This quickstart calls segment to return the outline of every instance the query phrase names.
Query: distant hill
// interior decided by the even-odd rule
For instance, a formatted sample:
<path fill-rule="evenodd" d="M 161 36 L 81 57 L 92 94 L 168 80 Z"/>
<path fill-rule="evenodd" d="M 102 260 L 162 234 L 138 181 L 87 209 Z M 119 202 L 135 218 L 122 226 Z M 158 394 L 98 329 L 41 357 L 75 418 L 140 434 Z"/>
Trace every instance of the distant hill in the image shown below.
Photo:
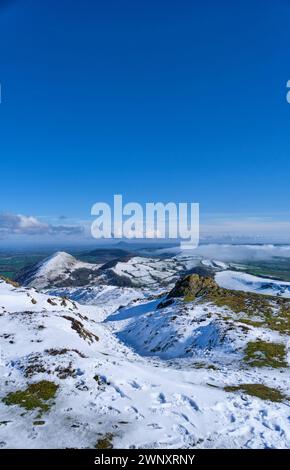
<path fill-rule="evenodd" d="M 119 248 L 100 248 L 87 252 L 83 252 L 76 256 L 83 261 L 92 263 L 103 264 L 120 258 L 124 258 L 130 256 L 134 256 L 130 251 Z"/>
<path fill-rule="evenodd" d="M 133 287 L 164 286 L 176 281 L 180 273 L 186 270 L 185 264 L 181 261 L 173 259 L 160 259 L 135 256 L 122 250 L 96 250 L 85 254 L 85 258 L 78 259 L 67 253 L 63 252 L 58 252 L 37 264 L 24 268 L 15 279 L 20 285 L 39 289 L 67 287 L 85 287 L 103 285 Z M 87 262 L 89 257 L 92 262 Z"/>

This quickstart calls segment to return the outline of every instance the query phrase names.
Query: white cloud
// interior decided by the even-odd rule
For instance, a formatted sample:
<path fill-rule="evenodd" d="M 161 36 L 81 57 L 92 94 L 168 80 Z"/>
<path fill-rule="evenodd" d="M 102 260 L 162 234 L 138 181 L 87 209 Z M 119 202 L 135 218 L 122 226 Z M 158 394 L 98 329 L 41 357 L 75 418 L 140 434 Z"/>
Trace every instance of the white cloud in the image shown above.
<path fill-rule="evenodd" d="M 0 238 L 6 238 L 12 235 L 73 235 L 81 234 L 83 231 L 83 227 L 78 225 L 54 225 L 49 223 L 45 223 L 41 221 L 37 218 L 33 216 L 29 216 L 18 214 L 0 213 Z"/>

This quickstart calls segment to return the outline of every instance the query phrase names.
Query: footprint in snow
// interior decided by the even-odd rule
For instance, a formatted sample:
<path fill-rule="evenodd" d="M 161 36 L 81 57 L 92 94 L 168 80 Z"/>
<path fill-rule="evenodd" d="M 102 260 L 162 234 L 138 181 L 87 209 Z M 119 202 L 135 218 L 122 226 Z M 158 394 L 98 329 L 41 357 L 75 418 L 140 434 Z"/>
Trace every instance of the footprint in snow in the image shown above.
<path fill-rule="evenodd" d="M 130 381 L 129 384 L 133 389 L 140 390 L 142 388 L 134 379 L 131 383 Z"/>
<path fill-rule="evenodd" d="M 179 425 L 174 425 L 174 429 L 180 434 L 183 436 L 189 436 L 190 434 L 188 430 L 185 426 L 178 424 Z"/>
<path fill-rule="evenodd" d="M 186 414 L 182 413 L 180 414 L 175 412 L 173 413 L 179 416 L 183 419 L 190 425 L 195 428 L 196 428 L 195 424 L 192 422 L 191 422 L 189 418 Z"/>
<path fill-rule="evenodd" d="M 151 394 L 152 398 L 152 401 L 155 403 L 153 404 L 158 403 L 158 405 L 163 405 L 168 407 L 172 405 L 171 403 L 167 402 L 166 398 L 164 394 L 164 393 L 161 392 L 156 394 Z M 156 406 L 152 407 L 155 408 L 155 407 Z"/>
<path fill-rule="evenodd" d="M 124 393 L 118 386 L 112 383 L 111 384 L 111 385 L 114 389 L 120 396 L 122 398 L 126 398 L 130 400 L 132 399 Z"/>
<path fill-rule="evenodd" d="M 191 398 L 185 395 L 175 394 L 176 400 L 176 402 L 181 404 L 185 404 L 189 406 L 195 411 L 200 411 L 200 409 L 195 401 Z"/>
<path fill-rule="evenodd" d="M 104 406 L 100 408 L 100 412 L 104 413 L 108 415 L 112 415 L 114 416 L 122 414 L 120 413 L 122 412 L 118 409 L 111 406 Z"/>
<path fill-rule="evenodd" d="M 151 424 L 146 425 L 151 428 L 156 430 L 160 430 L 163 429 L 159 424 L 155 423 L 151 423 Z"/>
<path fill-rule="evenodd" d="M 137 420 L 140 419 L 144 419 L 144 415 L 141 414 L 138 409 L 133 406 L 129 407 L 126 407 L 124 411 L 135 415 L 135 417 Z"/>

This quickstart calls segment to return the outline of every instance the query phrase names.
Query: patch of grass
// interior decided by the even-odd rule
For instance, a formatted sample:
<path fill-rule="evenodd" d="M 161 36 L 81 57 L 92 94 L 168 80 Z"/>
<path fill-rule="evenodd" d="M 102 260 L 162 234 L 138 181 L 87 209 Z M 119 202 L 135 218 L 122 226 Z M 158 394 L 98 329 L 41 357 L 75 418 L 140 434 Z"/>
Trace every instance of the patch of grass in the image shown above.
<path fill-rule="evenodd" d="M 114 437 L 112 433 L 106 433 L 102 438 L 98 440 L 95 446 L 96 449 L 113 449 L 113 445 L 112 443 L 113 437 Z"/>
<path fill-rule="evenodd" d="M 191 274 L 178 281 L 172 291 L 168 294 L 168 298 L 177 297 L 182 297 L 185 301 L 189 302 L 199 298 L 204 300 L 206 302 L 212 302 L 219 307 L 225 307 L 236 313 L 245 313 L 250 316 L 257 315 L 261 312 L 271 315 L 272 311 L 272 307 L 271 302 L 276 299 L 270 296 L 264 296 L 259 294 L 239 291 L 221 288 L 212 278 L 200 276 L 197 274 Z"/>
<path fill-rule="evenodd" d="M 239 322 L 254 327 L 265 327 L 265 323 L 262 321 L 255 321 L 245 318 L 241 318 L 243 319 L 239 319 Z"/>
<path fill-rule="evenodd" d="M 286 301 L 281 304 L 278 314 L 266 315 L 265 317 L 265 321 L 268 327 L 283 334 L 290 334 L 290 306 L 289 301 Z"/>
<path fill-rule="evenodd" d="M 168 295 L 168 298 L 183 297 L 185 302 L 191 302 L 198 299 L 202 302 L 212 302 L 216 307 L 224 308 L 236 314 L 242 318 L 235 318 L 240 322 L 248 325 L 254 327 L 268 328 L 284 335 L 290 335 L 290 303 L 289 299 L 267 295 L 233 290 L 221 288 L 213 279 L 200 276 L 196 274 L 186 276 L 179 281 Z"/>
<path fill-rule="evenodd" d="M 208 298 L 219 307 L 226 307 L 238 314 L 243 314 L 243 318 L 238 320 L 241 322 L 254 327 L 268 328 L 278 332 L 281 334 L 290 334 L 290 303 L 288 299 L 283 299 L 275 297 L 243 292 L 221 289 L 209 294 Z"/>
<path fill-rule="evenodd" d="M 276 257 L 270 260 L 248 261 L 241 266 L 239 262 L 239 270 L 242 268 L 246 273 L 258 276 L 264 277 L 268 277 L 274 279 L 279 279 L 283 281 L 290 281 L 290 263 L 289 258 Z"/>
<path fill-rule="evenodd" d="M 3 400 L 4 403 L 9 406 L 13 405 L 17 405 L 26 409 L 27 410 L 39 409 L 44 412 L 48 411 L 50 409 L 51 405 L 50 401 L 55 397 L 58 387 L 55 383 L 44 380 L 30 385 L 29 385 L 27 389 L 14 392 L 7 395 Z"/>
<path fill-rule="evenodd" d="M 185 302 L 191 302 L 195 300 L 195 297 L 193 295 L 187 294 L 186 296 L 185 294 L 184 301 Z"/>
<path fill-rule="evenodd" d="M 280 402 L 286 399 L 290 399 L 288 397 L 277 389 L 271 388 L 262 384 L 241 384 L 237 386 L 228 386 L 224 388 L 225 391 L 230 392 L 236 392 L 241 391 L 249 395 L 257 397 L 261 399 L 276 402 Z"/>
<path fill-rule="evenodd" d="M 18 253 L 13 255 L 9 252 L 3 253 L 3 251 L 0 255 L 0 274 L 6 276 L 7 276 L 11 279 L 16 280 L 19 274 L 22 274 L 22 269 L 27 268 L 25 267 L 31 266 L 43 260 L 48 256 L 52 254 L 51 252 L 41 253 Z"/>
<path fill-rule="evenodd" d="M 224 289 L 219 289 L 209 294 L 209 300 L 213 302 L 220 307 L 226 307 L 236 313 L 245 313 L 250 316 L 258 315 L 262 312 L 264 314 L 272 315 L 272 308 L 270 304 L 270 299 L 264 296 L 257 294 L 245 292 L 228 290 Z"/>
<path fill-rule="evenodd" d="M 249 365 L 253 367 L 275 367 L 273 368 L 287 367 L 288 365 L 285 360 L 285 356 L 286 352 L 284 344 L 278 343 L 274 343 L 259 340 L 252 342 L 248 342 L 245 351 L 244 361 Z"/>
<path fill-rule="evenodd" d="M 207 362 L 195 362 L 193 365 L 194 368 L 197 369 L 201 369 L 216 370 L 220 370 L 215 365 L 206 363 Z"/>
<path fill-rule="evenodd" d="M 277 299 L 276 302 L 272 301 L 273 305 L 269 308 L 265 308 L 261 307 L 261 309 L 257 311 L 255 315 L 256 319 L 253 320 L 249 311 L 245 311 L 244 313 L 248 314 L 248 317 L 243 317 L 237 320 L 242 323 L 244 323 L 250 326 L 255 327 L 268 328 L 275 331 L 280 332 L 278 333 L 290 335 L 290 305 L 288 301 L 284 299 Z M 275 309 L 271 307 L 276 307 Z"/>
<path fill-rule="evenodd" d="M 20 285 L 16 282 L 12 280 L 8 277 L 1 275 L 0 274 L 0 279 L 9 284 L 13 286 L 14 287 L 20 287 Z"/>

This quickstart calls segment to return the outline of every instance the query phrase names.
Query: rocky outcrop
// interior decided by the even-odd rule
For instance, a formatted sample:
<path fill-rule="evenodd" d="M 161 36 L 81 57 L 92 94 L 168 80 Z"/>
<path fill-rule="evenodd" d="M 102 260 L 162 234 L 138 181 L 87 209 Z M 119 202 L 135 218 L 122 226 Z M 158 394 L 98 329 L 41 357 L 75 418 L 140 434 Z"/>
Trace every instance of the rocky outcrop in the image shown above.
<path fill-rule="evenodd" d="M 167 297 L 168 299 L 178 297 L 184 297 L 191 300 L 214 292 L 218 292 L 220 289 L 218 285 L 215 280 L 209 277 L 203 277 L 197 274 L 189 274 L 183 278 L 178 281 L 175 286 L 170 292 Z"/>
<path fill-rule="evenodd" d="M 213 278 L 199 276 L 198 274 L 190 274 L 179 280 L 163 302 L 157 307 L 162 308 L 167 307 L 166 300 L 177 298 L 181 298 L 185 301 L 191 301 L 198 300 L 201 302 L 209 302 L 213 304 L 217 307 L 221 307 L 228 310 L 233 314 L 238 314 L 244 323 L 250 326 L 255 327 L 263 326 L 279 332 L 282 334 L 290 334 L 290 300 L 278 297 L 248 292 L 226 289 L 219 286 Z"/>

